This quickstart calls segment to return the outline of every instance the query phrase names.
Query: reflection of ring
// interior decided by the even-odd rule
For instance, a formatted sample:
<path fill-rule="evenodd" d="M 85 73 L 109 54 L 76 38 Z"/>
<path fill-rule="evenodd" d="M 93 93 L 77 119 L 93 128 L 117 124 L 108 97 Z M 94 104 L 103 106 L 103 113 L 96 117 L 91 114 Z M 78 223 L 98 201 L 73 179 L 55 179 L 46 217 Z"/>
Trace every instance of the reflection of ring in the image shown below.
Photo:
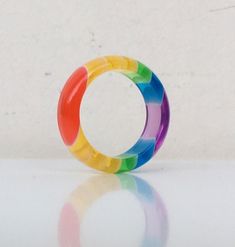
<path fill-rule="evenodd" d="M 138 221 L 131 221 L 141 216 L 136 214 L 141 212 L 135 209 L 140 206 L 144 216 L 143 227 L 143 235 L 138 231 L 133 234 L 133 229 L 127 230 L 126 235 L 132 238 L 139 239 L 140 243 L 134 246 L 157 246 L 162 247 L 166 245 L 168 233 L 168 225 L 167 212 L 164 204 L 159 194 L 144 180 L 134 176 L 125 174 L 118 175 L 104 175 L 92 177 L 74 191 L 69 198 L 68 202 L 64 206 L 61 212 L 58 233 L 59 241 L 61 247 L 70 246 L 83 246 L 81 242 L 85 241 L 84 238 L 90 240 L 88 246 L 104 246 L 97 243 L 97 236 L 100 241 L 105 242 L 112 237 L 107 235 L 107 232 L 120 231 L 126 229 L 124 226 L 125 222 L 119 223 L 119 217 L 123 218 L 123 206 L 127 202 L 122 200 L 123 193 L 127 193 L 125 198 L 127 201 L 134 196 L 137 200 L 125 207 L 124 211 L 130 216 L 126 221 L 130 221 L 128 225 L 130 227 L 139 228 L 139 225 L 132 225 Z M 87 226 L 96 229 L 95 234 L 84 232 L 87 228 L 83 225 L 89 215 L 95 215 L 99 220 L 92 218 L 92 225 Z M 112 242 L 115 241 L 115 246 L 123 246 L 117 243 L 123 243 L 120 238 L 113 240 L 108 240 Z M 110 225 L 107 225 L 106 222 L 114 222 Z M 118 227 L 113 223 L 118 221 Z M 113 205 L 118 201 L 117 207 Z M 115 235 L 121 233 L 115 232 Z M 110 206 L 103 207 L 108 204 Z M 100 218 L 101 214 L 104 218 Z M 141 236 L 135 234 L 140 234 Z"/>
<path fill-rule="evenodd" d="M 96 169 L 111 173 L 127 171 L 137 168 L 147 162 L 155 154 L 162 144 L 167 132 L 169 121 L 169 107 L 167 97 L 164 89 L 161 83 L 155 74 L 143 64 L 135 60 L 126 57 L 116 56 L 106 56 L 89 62 L 75 71 L 67 81 L 61 94 L 58 106 L 58 120 L 59 128 L 65 144 L 69 146 L 70 151 L 80 160 L 87 164 L 87 165 Z M 80 125 L 80 117 L 79 115 L 81 102 L 86 89 L 96 77 L 107 71 L 117 71 L 123 74 L 133 81 L 139 89 L 143 96 L 146 106 L 146 121 L 144 129 L 139 139 L 136 144 L 123 154 L 113 157 L 106 156 L 98 151 L 88 142 Z"/>

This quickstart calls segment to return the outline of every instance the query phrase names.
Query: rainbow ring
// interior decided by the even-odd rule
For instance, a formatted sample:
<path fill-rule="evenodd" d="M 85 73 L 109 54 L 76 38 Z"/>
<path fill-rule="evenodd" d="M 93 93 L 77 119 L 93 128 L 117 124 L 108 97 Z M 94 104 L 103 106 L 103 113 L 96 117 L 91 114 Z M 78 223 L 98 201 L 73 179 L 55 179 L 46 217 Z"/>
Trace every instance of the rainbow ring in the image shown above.
<path fill-rule="evenodd" d="M 151 70 L 141 63 L 135 60 L 121 56 L 105 56 L 91 61 L 76 70 L 70 77 L 66 83 L 61 93 L 58 105 L 58 123 L 61 135 L 65 144 L 70 147 L 68 148 L 74 156 L 89 166 L 98 170 L 110 173 L 117 173 L 131 170 L 141 166 L 151 159 L 154 154 L 158 151 L 166 136 L 169 124 L 169 106 L 167 97 L 163 86 L 158 78 Z M 138 141 L 128 150 L 122 154 L 114 157 L 110 157 L 101 153 L 92 146 L 88 141 L 80 125 L 80 108 L 82 99 L 86 89 L 96 77 L 108 71 L 114 71 L 122 73 L 135 83 L 142 94 L 146 105 L 146 120 L 144 129 Z"/>

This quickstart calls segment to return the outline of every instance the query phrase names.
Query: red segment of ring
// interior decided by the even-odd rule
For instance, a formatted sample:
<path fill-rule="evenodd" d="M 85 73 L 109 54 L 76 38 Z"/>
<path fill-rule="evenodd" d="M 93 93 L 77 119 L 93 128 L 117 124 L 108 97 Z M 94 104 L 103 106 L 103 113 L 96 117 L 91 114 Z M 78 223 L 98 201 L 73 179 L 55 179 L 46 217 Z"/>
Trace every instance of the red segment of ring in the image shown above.
<path fill-rule="evenodd" d="M 60 99 L 58 105 L 58 115 L 57 115 L 59 127 L 62 137 L 66 145 L 72 145 L 75 140 L 78 133 L 79 128 L 80 124 L 80 112 L 78 112 L 81 103 L 82 97 L 86 89 L 87 81 L 87 71 L 85 67 L 81 67 L 75 71 L 67 81 L 62 91 Z"/>

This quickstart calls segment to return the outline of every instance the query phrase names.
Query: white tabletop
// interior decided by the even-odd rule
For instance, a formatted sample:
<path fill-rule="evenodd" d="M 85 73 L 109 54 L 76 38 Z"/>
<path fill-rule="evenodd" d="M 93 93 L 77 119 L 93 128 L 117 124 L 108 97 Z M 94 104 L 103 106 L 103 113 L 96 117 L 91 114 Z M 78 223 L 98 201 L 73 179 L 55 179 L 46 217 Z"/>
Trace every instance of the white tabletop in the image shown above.
<path fill-rule="evenodd" d="M 1 206 L 0 215 L 0 246 L 9 247 L 49 247 L 62 246 L 73 247 L 77 246 L 88 247 L 124 246 L 131 247 L 139 246 L 156 247 L 161 246 L 178 247 L 187 246 L 194 247 L 208 247 L 235 246 L 235 162 L 192 162 L 181 162 L 159 161 L 155 164 L 151 163 L 140 169 L 127 174 L 118 176 L 102 174 L 85 167 L 75 160 L 0 160 L 0 193 Z"/>

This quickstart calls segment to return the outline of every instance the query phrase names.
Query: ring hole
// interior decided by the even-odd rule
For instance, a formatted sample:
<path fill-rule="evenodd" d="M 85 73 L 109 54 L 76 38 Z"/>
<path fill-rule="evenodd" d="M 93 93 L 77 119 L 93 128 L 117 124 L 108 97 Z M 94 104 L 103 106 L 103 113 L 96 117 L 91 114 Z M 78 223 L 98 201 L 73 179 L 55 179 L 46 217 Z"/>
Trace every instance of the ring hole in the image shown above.
<path fill-rule="evenodd" d="M 146 116 L 145 102 L 139 90 L 134 84 L 133 82 L 121 74 L 112 72 L 110 73 L 106 73 L 95 79 L 87 89 L 83 98 L 80 110 L 80 119 L 82 128 L 90 144 L 102 153 L 111 156 L 116 156 L 126 151 L 136 143 L 140 136 L 144 128 Z"/>

